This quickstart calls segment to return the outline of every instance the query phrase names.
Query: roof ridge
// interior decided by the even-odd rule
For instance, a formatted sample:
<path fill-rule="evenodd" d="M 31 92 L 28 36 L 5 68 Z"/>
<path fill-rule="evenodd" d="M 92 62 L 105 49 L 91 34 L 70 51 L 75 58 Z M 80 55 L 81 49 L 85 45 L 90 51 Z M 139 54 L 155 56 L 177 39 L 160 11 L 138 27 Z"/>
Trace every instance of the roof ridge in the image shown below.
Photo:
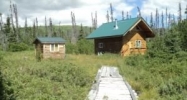
<path fill-rule="evenodd" d="M 141 19 L 141 17 L 133 17 L 135 18 L 130 18 L 122 20 L 117 20 L 117 22 L 123 22 L 128 20 L 137 19 Z M 106 22 L 102 24 L 104 24 L 115 23 L 115 21 L 111 22 Z"/>

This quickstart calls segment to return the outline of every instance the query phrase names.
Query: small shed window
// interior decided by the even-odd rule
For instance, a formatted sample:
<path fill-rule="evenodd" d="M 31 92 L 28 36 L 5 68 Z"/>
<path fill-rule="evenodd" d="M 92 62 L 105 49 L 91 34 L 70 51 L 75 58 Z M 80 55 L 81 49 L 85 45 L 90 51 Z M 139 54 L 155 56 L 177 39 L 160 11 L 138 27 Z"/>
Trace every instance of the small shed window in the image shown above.
<path fill-rule="evenodd" d="M 141 48 L 141 40 L 136 40 L 135 43 L 135 48 Z"/>
<path fill-rule="evenodd" d="M 57 44 L 51 44 L 50 47 L 50 51 L 52 52 L 59 51 L 59 45 Z"/>
<path fill-rule="evenodd" d="M 99 48 L 103 48 L 103 43 L 99 43 L 98 47 L 99 45 Z"/>

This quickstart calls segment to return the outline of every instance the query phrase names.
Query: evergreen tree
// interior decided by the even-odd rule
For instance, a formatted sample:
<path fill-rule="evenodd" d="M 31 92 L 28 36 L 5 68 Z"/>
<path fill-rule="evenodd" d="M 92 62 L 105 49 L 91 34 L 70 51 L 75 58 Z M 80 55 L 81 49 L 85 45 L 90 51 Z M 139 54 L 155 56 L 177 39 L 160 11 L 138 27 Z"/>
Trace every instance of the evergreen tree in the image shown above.
<path fill-rule="evenodd" d="M 82 23 L 81 23 L 79 35 L 78 40 L 80 40 L 84 38 L 85 36 L 84 37 L 84 32 L 83 28 Z"/>
<path fill-rule="evenodd" d="M 7 17 L 6 22 L 6 24 L 4 26 L 4 32 L 8 38 L 8 42 L 11 43 L 16 43 L 16 34 L 15 33 L 11 31 L 11 26 L 10 17 Z"/>

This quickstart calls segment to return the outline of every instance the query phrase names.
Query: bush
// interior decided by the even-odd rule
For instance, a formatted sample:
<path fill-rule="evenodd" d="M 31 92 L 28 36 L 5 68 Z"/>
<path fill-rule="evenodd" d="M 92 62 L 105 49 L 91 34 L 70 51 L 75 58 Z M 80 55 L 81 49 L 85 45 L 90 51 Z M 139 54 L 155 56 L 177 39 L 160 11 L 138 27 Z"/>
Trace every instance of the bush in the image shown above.
<path fill-rule="evenodd" d="M 85 39 L 82 39 L 78 41 L 77 44 L 66 43 L 66 53 L 71 54 L 92 54 L 94 51 L 94 46 L 93 42 Z"/>
<path fill-rule="evenodd" d="M 66 53 L 69 54 L 78 54 L 78 50 L 76 45 L 70 43 L 66 43 Z"/>
<path fill-rule="evenodd" d="M 0 50 L 0 60 L 1 62 L 3 58 L 3 54 Z"/>
<path fill-rule="evenodd" d="M 80 39 L 82 40 L 79 40 L 77 44 L 78 48 L 78 52 L 81 54 L 92 54 L 94 51 L 93 52 L 94 48 L 93 49 L 94 44 L 90 41 L 85 39 Z"/>
<path fill-rule="evenodd" d="M 14 52 L 24 51 L 29 49 L 29 46 L 27 44 L 23 43 L 12 43 L 10 44 L 9 45 L 9 51 Z"/>

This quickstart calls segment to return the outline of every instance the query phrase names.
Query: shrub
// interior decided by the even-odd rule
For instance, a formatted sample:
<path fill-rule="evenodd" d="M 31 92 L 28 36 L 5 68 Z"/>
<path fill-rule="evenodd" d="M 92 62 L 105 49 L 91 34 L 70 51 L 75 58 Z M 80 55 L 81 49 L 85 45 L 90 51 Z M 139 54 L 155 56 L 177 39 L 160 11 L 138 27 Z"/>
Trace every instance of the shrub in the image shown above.
<path fill-rule="evenodd" d="M 10 44 L 9 45 L 9 51 L 14 52 L 16 52 L 28 50 L 29 46 L 27 44 L 23 43 L 12 43 Z"/>
<path fill-rule="evenodd" d="M 77 44 L 78 48 L 78 52 L 81 54 L 92 54 L 94 52 L 93 49 L 94 51 L 93 44 L 91 41 L 84 39 L 80 39 L 82 40 L 79 40 Z"/>
<path fill-rule="evenodd" d="M 66 53 L 69 54 L 78 54 L 78 50 L 76 45 L 70 43 L 66 43 Z"/>
<path fill-rule="evenodd" d="M 93 42 L 85 39 L 82 39 L 78 41 L 77 44 L 66 43 L 66 53 L 71 54 L 92 54 L 94 51 L 93 45 L 94 46 Z"/>

